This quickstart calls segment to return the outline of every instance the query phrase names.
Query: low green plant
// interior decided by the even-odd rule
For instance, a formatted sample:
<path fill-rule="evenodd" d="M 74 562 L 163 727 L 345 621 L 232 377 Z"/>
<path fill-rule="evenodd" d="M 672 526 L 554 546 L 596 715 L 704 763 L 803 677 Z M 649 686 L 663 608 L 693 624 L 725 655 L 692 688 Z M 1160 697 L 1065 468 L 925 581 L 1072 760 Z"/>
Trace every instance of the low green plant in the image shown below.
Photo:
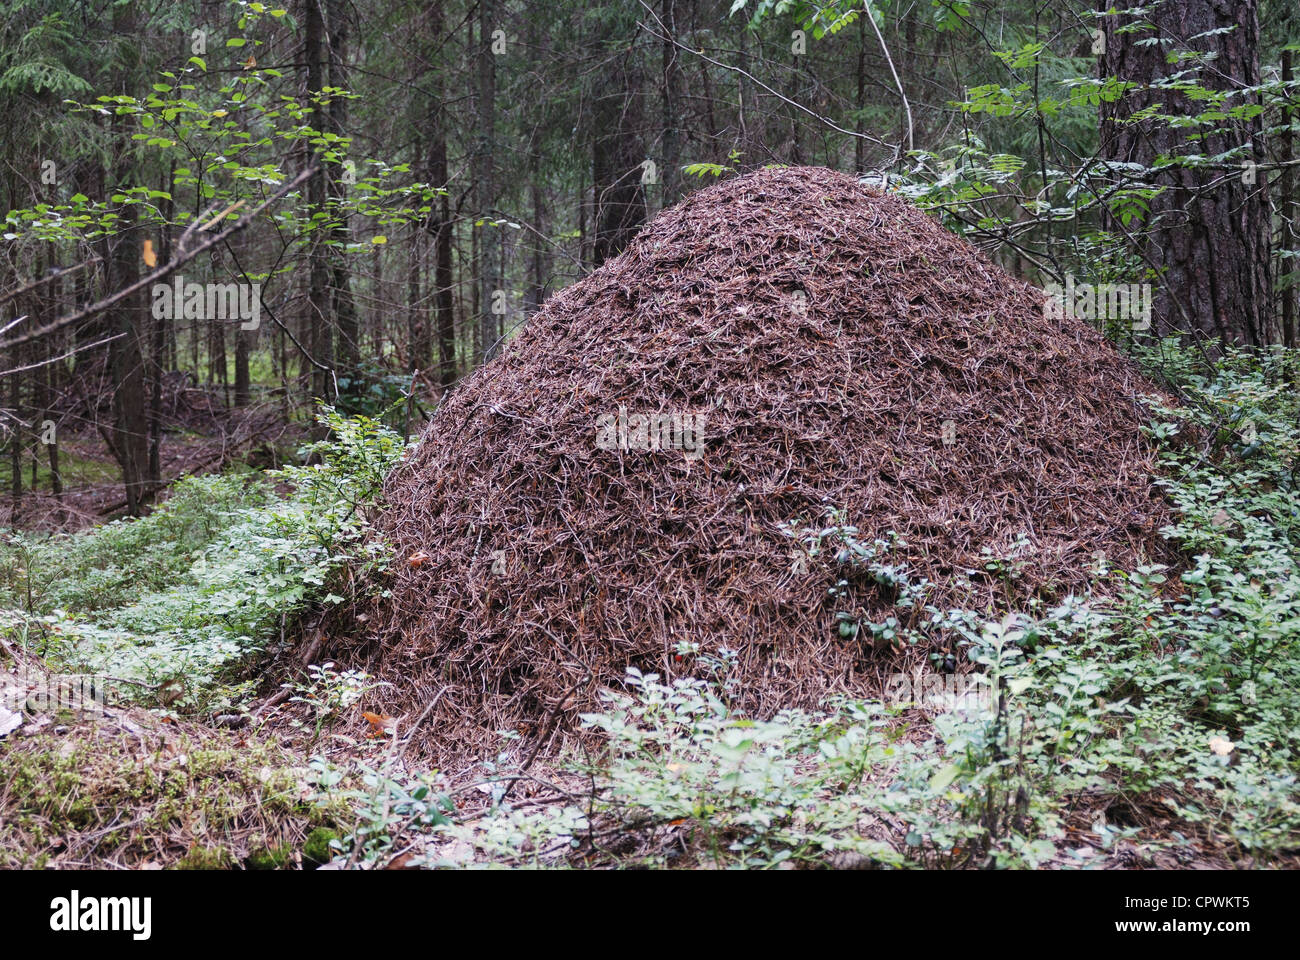
<path fill-rule="evenodd" d="M 383 862 L 392 854 L 395 843 L 413 833 L 418 836 L 450 824 L 455 807 L 448 795 L 438 788 L 436 771 L 423 776 L 405 776 L 396 772 L 397 758 L 391 744 L 376 767 L 359 760 L 343 769 L 323 757 L 313 757 L 310 768 L 318 788 L 317 801 L 327 805 L 345 802 L 353 812 L 354 821 L 350 830 L 332 835 L 327 844 L 329 856 L 325 857 L 323 847 L 315 857 L 319 863 L 334 859 L 350 865 L 372 866 Z"/>
<path fill-rule="evenodd" d="M 337 720 L 360 701 L 366 693 L 381 686 L 392 686 L 386 682 L 375 680 L 363 670 L 338 670 L 334 662 L 308 665 L 306 679 L 281 685 L 293 694 L 288 701 L 307 705 L 310 709 L 314 726 L 311 737 L 312 745 L 318 740 L 323 728 Z M 288 722 L 300 727 L 304 722 L 295 718 Z"/>
<path fill-rule="evenodd" d="M 399 435 L 368 417 L 345 418 L 326 406 L 319 415 L 329 437 L 302 449 L 303 464 L 268 472 L 266 478 L 234 474 L 180 480 L 169 500 L 145 518 L 118 522 L 78 534 L 49 537 L 9 534 L 0 550 L 0 602 L 13 635 L 58 668 L 119 678 L 120 695 L 148 701 L 160 690 L 181 691 L 176 707 L 220 709 L 244 695 L 244 686 L 234 681 L 234 668 L 252 654 L 285 637 L 297 617 L 311 607 L 328 607 L 348 599 L 348 584 L 370 581 L 366 574 L 384 569 L 388 557 L 382 541 L 367 536 L 372 509 L 387 473 L 400 459 L 406 444 Z M 277 496 L 277 482 L 292 492 Z"/>

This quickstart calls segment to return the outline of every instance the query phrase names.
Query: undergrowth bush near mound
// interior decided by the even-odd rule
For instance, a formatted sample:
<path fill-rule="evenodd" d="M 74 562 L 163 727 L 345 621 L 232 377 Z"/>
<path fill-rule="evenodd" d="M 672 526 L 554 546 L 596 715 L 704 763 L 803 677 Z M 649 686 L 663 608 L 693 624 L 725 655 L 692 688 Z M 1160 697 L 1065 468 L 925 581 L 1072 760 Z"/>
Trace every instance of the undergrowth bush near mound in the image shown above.
<path fill-rule="evenodd" d="M 307 609 L 333 606 L 350 598 L 357 572 L 382 570 L 387 558 L 382 542 L 365 537 L 376 496 L 384 478 L 403 453 L 404 440 L 379 422 L 365 417 L 344 418 L 328 408 L 321 415 L 331 437 L 302 451 L 315 462 L 256 475 L 235 474 L 184 478 L 166 502 L 148 516 L 69 535 L 42 536 L 11 531 L 0 540 L 0 606 L 9 637 L 61 670 L 105 675 L 124 681 L 113 686 L 116 695 L 150 704 L 161 698 L 180 709 L 215 709 L 247 696 L 255 682 L 233 683 L 235 668 L 251 655 L 296 639 L 297 618 Z"/>

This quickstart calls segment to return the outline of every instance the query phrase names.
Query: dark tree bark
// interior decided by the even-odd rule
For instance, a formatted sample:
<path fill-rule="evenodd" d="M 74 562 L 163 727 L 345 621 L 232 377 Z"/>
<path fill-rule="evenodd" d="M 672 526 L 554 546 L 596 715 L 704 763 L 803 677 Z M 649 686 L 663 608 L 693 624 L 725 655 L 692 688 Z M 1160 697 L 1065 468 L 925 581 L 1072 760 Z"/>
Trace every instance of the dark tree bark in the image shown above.
<path fill-rule="evenodd" d="M 451 218 L 447 153 L 448 123 L 445 105 L 445 77 L 443 71 L 443 57 L 431 56 L 432 68 L 428 83 L 432 92 L 428 124 L 430 138 L 426 178 L 431 185 L 445 191 L 433 203 L 433 209 L 426 223 L 426 231 L 432 236 L 434 268 L 432 282 L 433 334 L 437 344 L 438 383 L 444 388 L 450 388 L 456 377 L 455 338 L 455 279 L 453 271 L 453 226 Z M 445 18 L 442 0 L 435 0 L 428 12 L 429 50 L 438 51 L 447 40 L 445 36 Z M 432 348 L 432 344 L 422 347 L 424 362 L 428 362 Z M 427 310 L 425 316 L 425 339 L 429 338 Z"/>
<path fill-rule="evenodd" d="M 751 125 L 757 122 L 756 103 L 754 89 L 750 80 L 751 68 L 749 52 L 750 30 L 747 25 L 742 24 L 739 30 L 738 49 L 738 65 L 741 72 L 738 76 L 737 87 L 737 101 L 738 149 L 741 153 L 743 162 L 747 165 L 753 162 Z"/>
<path fill-rule="evenodd" d="M 156 488 L 161 485 L 161 466 L 160 459 L 162 388 L 163 374 L 166 367 L 166 352 L 170 331 L 174 327 L 173 318 L 164 317 L 151 318 L 151 333 L 148 478 L 150 484 Z M 161 263 L 170 262 L 172 255 L 171 223 L 174 216 L 174 202 L 170 196 L 175 166 L 174 161 L 169 164 L 165 182 L 159 188 L 168 194 L 161 200 L 161 211 L 163 215 L 159 253 Z"/>
<path fill-rule="evenodd" d="M 324 229 L 318 227 L 312 232 L 309 260 L 308 294 L 304 326 L 307 330 L 309 349 L 315 362 L 311 368 L 311 394 L 316 398 L 332 399 L 332 380 L 329 370 L 321 367 L 332 368 L 334 347 L 332 305 L 330 294 L 331 275 L 326 244 L 327 237 Z M 324 86 L 325 30 L 319 0 L 303 0 L 303 19 L 305 35 L 306 93 L 310 98 Z M 327 176 L 323 168 L 307 181 L 307 201 L 312 213 L 325 210 L 327 194 Z M 319 130 L 329 130 L 330 121 L 325 108 L 315 105 L 312 111 L 312 125 Z M 309 154 L 305 162 L 313 161 Z"/>
<path fill-rule="evenodd" d="M 240 328 L 235 329 L 235 368 L 234 405 L 239 408 L 246 407 L 250 401 L 251 389 L 251 380 L 249 366 L 251 332 Z"/>
<path fill-rule="evenodd" d="M 450 387 L 456 378 L 454 286 L 451 213 L 449 196 L 445 192 L 437 202 L 438 215 L 434 232 L 435 261 L 434 270 L 434 306 L 438 345 L 439 381 L 444 388 Z M 440 115 L 435 132 L 435 141 L 431 158 L 431 181 L 446 190 L 448 177 L 445 127 Z"/>
<path fill-rule="evenodd" d="M 540 158 L 535 148 L 529 159 L 530 186 L 529 190 L 532 207 L 532 221 L 533 233 L 529 257 L 529 281 L 525 295 L 525 315 L 530 316 L 539 309 L 545 298 L 548 252 L 546 248 L 546 223 L 540 175 Z"/>
<path fill-rule="evenodd" d="M 42 403 L 43 412 L 39 429 L 40 439 L 46 450 L 50 469 L 50 490 L 56 499 L 61 501 L 63 489 L 59 461 L 59 444 L 57 428 L 46 435 L 45 422 L 50 416 L 50 407 L 58 392 L 61 364 L 57 362 L 49 362 L 44 366 Z M 45 345 L 46 360 L 50 360 L 55 354 L 55 342 L 47 338 Z M 61 506 L 57 516 L 62 521 L 63 513 Z"/>
<path fill-rule="evenodd" d="M 640 77 L 630 62 L 633 53 L 629 49 L 618 56 L 605 72 L 604 83 L 595 101 L 593 113 L 593 163 L 592 168 L 595 206 L 592 263 L 597 267 L 623 250 L 646 220 L 646 199 L 641 179 L 644 150 L 641 139 L 642 99 Z"/>
<path fill-rule="evenodd" d="M 864 131 L 864 115 L 866 104 L 866 54 L 867 44 L 866 17 L 871 15 L 870 11 L 858 16 L 857 54 L 855 75 L 856 83 L 855 107 L 859 113 L 855 125 L 855 132 L 861 135 Z M 860 135 L 855 141 L 855 171 L 860 174 L 865 172 L 865 141 Z"/>
<path fill-rule="evenodd" d="M 540 307 L 544 300 L 549 256 L 542 176 L 542 152 L 546 127 L 543 120 L 533 124 L 529 143 L 528 166 L 529 200 L 532 208 L 530 244 L 528 258 L 528 282 L 525 288 L 524 311 L 526 317 L 531 317 Z M 550 53 L 545 34 L 535 16 L 528 19 L 528 47 L 534 69 L 540 71 Z"/>
<path fill-rule="evenodd" d="M 407 281 L 407 310 L 408 372 L 423 371 L 428 369 L 432 345 L 429 332 L 428 313 L 421 294 L 421 231 L 418 226 L 413 227 L 408 250 Z"/>
<path fill-rule="evenodd" d="M 209 349 L 209 383 L 222 385 L 223 405 L 228 408 L 230 403 L 229 377 L 226 342 L 227 322 L 210 316 L 207 320 Z M 219 263 L 218 258 L 213 256 L 213 276 Z"/>
<path fill-rule="evenodd" d="M 360 353 L 358 317 L 351 285 L 351 275 L 345 257 L 340 253 L 350 241 L 350 227 L 346 218 L 336 211 L 337 218 L 332 229 L 334 246 L 332 256 L 332 306 L 338 333 L 337 358 L 339 366 L 350 376 L 355 374 L 359 365 Z M 327 0 L 330 61 L 330 86 L 348 89 L 348 28 L 345 7 L 341 0 Z M 334 97 L 329 106 L 330 130 L 342 137 L 347 131 L 349 100 L 345 97 Z M 331 167 L 328 173 L 329 195 L 335 205 L 345 199 L 346 189 L 339 167 Z"/>
<path fill-rule="evenodd" d="M 1257 0 L 1179 0 L 1146 7 L 1143 18 L 1152 28 L 1120 33 L 1119 28 L 1133 19 L 1117 15 L 1104 17 L 1105 50 L 1101 57 L 1102 74 L 1138 85 L 1116 102 L 1101 104 L 1101 155 L 1104 160 L 1149 165 L 1160 155 L 1216 155 L 1249 143 L 1240 169 L 1172 168 L 1155 176 L 1152 184 L 1166 188 L 1153 199 L 1138 242 L 1138 252 L 1158 274 L 1152 319 L 1153 330 L 1218 337 L 1230 342 L 1261 345 L 1277 341 L 1277 333 L 1272 314 L 1269 250 L 1271 232 L 1265 172 L 1244 176 L 1246 160 L 1261 160 L 1261 118 L 1225 121 L 1205 136 L 1189 142 L 1187 131 L 1158 120 L 1126 123 L 1134 114 L 1151 105 L 1170 115 L 1195 115 L 1206 107 L 1178 91 L 1152 86 L 1188 69 L 1194 61 L 1168 62 L 1176 52 L 1193 50 L 1214 56 L 1199 73 L 1201 85 L 1213 90 L 1232 90 L 1259 84 Z M 1231 106 L 1250 101 L 1237 97 Z"/>
<path fill-rule="evenodd" d="M 143 351 L 141 345 L 141 334 L 146 308 L 140 291 L 115 304 L 107 313 L 109 330 L 116 337 L 109 343 L 109 366 L 113 389 L 112 403 L 114 419 L 111 435 L 113 452 L 121 468 L 128 516 L 140 516 L 148 499 L 147 469 L 148 463 L 148 432 Z M 119 290 L 138 281 L 141 251 L 139 239 L 134 230 L 135 206 L 125 203 L 118 210 L 117 234 L 110 242 L 111 248 L 108 260 L 108 290 Z"/>
<path fill-rule="evenodd" d="M 475 151 L 474 170 L 477 215 L 481 220 L 489 217 L 495 196 L 493 184 L 494 173 L 496 73 L 492 34 L 498 27 L 496 21 L 496 6 L 493 0 L 479 0 L 479 15 L 476 101 L 479 136 Z M 493 245 L 489 240 L 490 228 L 484 223 L 475 228 L 477 240 L 476 258 L 479 337 L 482 361 L 489 358 L 501 334 L 497 315 L 493 313 L 493 292 L 499 287 L 494 272 L 492 251 Z"/>
<path fill-rule="evenodd" d="M 1281 139 L 1280 161 L 1287 164 L 1281 178 L 1279 205 L 1282 211 L 1280 245 L 1282 249 L 1290 248 L 1297 231 L 1297 218 L 1295 188 L 1296 176 L 1294 167 L 1289 165 L 1294 159 L 1294 140 L 1291 126 L 1294 122 L 1294 108 L 1289 105 L 1295 101 L 1288 101 L 1288 106 L 1283 109 L 1283 122 L 1286 126 Z M 1281 289 L 1281 309 L 1283 342 L 1289 347 L 1296 347 L 1297 339 L 1296 319 L 1295 312 L 1297 291 L 1293 283 Z M 1292 50 L 1286 49 L 1281 54 L 1281 79 L 1288 84 L 1293 78 Z"/>
<path fill-rule="evenodd" d="M 142 516 L 152 492 L 147 480 L 149 431 L 143 340 L 148 310 L 142 290 L 116 303 L 104 314 L 104 324 L 112 338 L 108 346 L 108 368 L 112 390 L 113 425 L 104 438 L 121 467 L 127 515 Z M 135 229 L 137 221 L 136 205 L 127 203 L 119 206 L 115 234 L 104 241 L 102 247 L 105 264 L 106 289 L 116 291 L 135 283 L 139 278 L 142 262 L 142 238 Z M 113 14 L 115 32 L 128 36 L 136 27 L 136 10 L 131 7 L 118 7 Z M 126 158 L 120 151 L 112 160 L 111 170 L 131 169 Z M 115 187 L 123 189 L 137 185 L 128 176 L 121 176 Z M 120 136 L 116 118 L 110 124 L 110 130 Z M 125 75 L 120 81 L 124 88 L 130 84 Z"/>
<path fill-rule="evenodd" d="M 681 190 L 680 166 L 681 162 L 681 72 L 677 48 L 673 42 L 677 33 L 677 0 L 662 0 L 660 16 L 665 34 L 662 44 L 662 110 L 663 170 L 659 172 L 662 184 L 662 205 L 667 208 L 678 201 Z"/>
<path fill-rule="evenodd" d="M 47 455 L 50 469 L 50 490 L 56 499 L 61 501 L 62 485 L 59 463 L 58 433 L 56 429 L 47 431 L 46 422 L 53 422 L 51 409 L 59 389 L 59 373 L 63 365 L 53 359 L 62 352 L 61 336 L 56 334 L 41 340 L 38 353 L 45 364 L 35 372 L 40 412 L 34 423 L 34 430 L 37 440 L 36 454 L 44 447 Z M 60 297 L 61 281 L 56 280 L 49 284 L 48 305 L 44 297 L 36 299 L 35 307 L 43 312 L 35 317 L 43 325 L 52 315 L 57 314 Z M 61 506 L 56 516 L 62 521 L 63 513 Z"/>
<path fill-rule="evenodd" d="M 18 421 L 14 419 L 8 423 L 11 484 L 10 485 L 10 521 L 13 526 L 17 526 L 23 490 L 21 461 L 24 433 Z M 22 410 L 22 374 L 15 373 L 8 376 L 8 408 L 16 413 Z M 24 365 L 26 350 L 24 345 L 18 345 L 8 358 L 13 367 L 20 367 Z M 26 312 L 31 316 L 33 308 L 30 304 L 36 297 L 28 296 L 17 305 L 21 311 L 26 305 Z"/>

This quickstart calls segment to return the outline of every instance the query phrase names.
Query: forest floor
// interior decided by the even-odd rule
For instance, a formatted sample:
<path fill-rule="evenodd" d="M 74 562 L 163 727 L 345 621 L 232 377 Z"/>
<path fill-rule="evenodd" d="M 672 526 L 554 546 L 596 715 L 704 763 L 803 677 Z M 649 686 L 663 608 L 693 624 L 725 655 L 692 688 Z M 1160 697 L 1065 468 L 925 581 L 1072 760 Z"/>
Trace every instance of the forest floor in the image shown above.
<path fill-rule="evenodd" d="M 255 707 L 236 730 L 169 716 L 141 708 L 99 708 L 82 712 L 29 713 L 7 739 L 7 779 L 0 792 L 0 866 L 130 869 L 314 869 L 331 863 L 340 852 L 329 844 L 360 829 L 366 816 L 341 796 L 324 803 L 316 773 L 323 761 L 340 768 L 374 769 L 377 757 L 399 758 L 385 765 L 385 777 L 421 782 L 430 772 L 418 757 L 404 758 L 407 739 L 375 740 L 355 729 L 315 736 L 294 712 L 272 709 L 265 719 Z M 1294 854 L 1256 863 L 1206 825 L 1179 819 L 1159 793 L 1129 796 L 1095 790 L 1075 797 L 1062 820 L 1060 852 L 1038 863 L 1040 868 L 1123 870 L 1300 867 L 1300 857 Z M 604 837 L 598 850 L 580 844 L 553 859 L 553 865 L 609 865 L 610 856 L 627 863 L 658 862 L 680 868 L 722 866 L 708 846 L 696 842 L 691 823 L 681 820 Z M 437 773 L 438 788 L 452 799 L 454 820 L 470 830 L 490 817 L 501 769 L 517 769 L 526 758 L 506 752 L 491 764 Z M 365 864 L 370 869 L 402 869 L 431 863 L 486 864 L 467 839 L 412 832 L 394 835 L 383 855 Z M 581 777 L 543 761 L 535 764 L 513 798 L 514 807 L 551 815 L 591 787 Z M 863 834 L 883 844 L 897 843 L 907 826 L 882 814 L 860 825 Z M 823 865 L 833 869 L 875 869 L 871 859 L 847 852 L 827 855 Z M 907 729 L 906 737 L 919 743 L 936 735 L 924 718 Z M 1098 822 L 1129 828 L 1124 840 L 1109 843 Z"/>
<path fill-rule="evenodd" d="M 803 709 L 748 711 L 734 651 L 679 644 L 675 671 L 629 670 L 601 688 L 599 703 L 567 723 L 563 698 L 537 718 L 467 744 L 437 714 L 449 677 L 428 693 L 332 657 L 329 611 L 356 607 L 398 560 L 371 534 L 386 480 L 413 448 L 376 420 L 325 414 L 330 438 L 268 476 L 239 458 L 225 470 L 180 480 L 150 516 L 61 534 L 9 532 L 0 542 L 0 866 L 136 868 L 642 867 L 1203 869 L 1300 867 L 1300 809 L 1295 793 L 1300 677 L 1300 515 L 1293 487 L 1300 428 L 1284 373 L 1235 357 L 1189 387 L 1187 407 L 1157 410 L 1151 426 L 1172 521 L 1161 533 L 1179 552 L 1180 566 L 1093 567 L 1079 592 L 1027 610 L 925 606 L 926 617 L 905 638 L 910 648 L 935 651 L 936 633 L 956 637 L 960 662 L 935 661 L 932 678 L 976 679 L 999 696 L 957 706 L 868 688 Z M 222 460 L 235 443 L 177 444 L 193 462 Z M 819 534 L 832 554 L 854 543 L 855 527 L 833 524 Z M 362 647 L 368 629 L 361 613 L 350 641 Z M 1249 422 L 1251 443 L 1222 423 Z M 805 642 L 832 641 L 810 626 Z"/>
<path fill-rule="evenodd" d="M 165 501 L 173 484 L 182 477 L 217 472 L 240 463 L 252 469 L 272 468 L 293 457 L 296 447 L 307 436 L 304 416 L 286 416 L 282 402 L 272 399 L 244 408 L 226 408 L 220 388 L 191 386 L 179 392 L 159 444 L 160 487 L 154 491 L 155 502 Z M 0 510 L 0 524 L 23 530 L 72 532 L 124 516 L 126 508 L 120 466 L 106 445 L 104 420 L 97 423 L 83 416 L 68 416 L 68 425 L 58 427 L 58 451 L 61 492 L 53 493 L 51 469 L 45 449 L 25 452 L 22 461 L 23 489 L 20 497 L 8 496 Z"/>

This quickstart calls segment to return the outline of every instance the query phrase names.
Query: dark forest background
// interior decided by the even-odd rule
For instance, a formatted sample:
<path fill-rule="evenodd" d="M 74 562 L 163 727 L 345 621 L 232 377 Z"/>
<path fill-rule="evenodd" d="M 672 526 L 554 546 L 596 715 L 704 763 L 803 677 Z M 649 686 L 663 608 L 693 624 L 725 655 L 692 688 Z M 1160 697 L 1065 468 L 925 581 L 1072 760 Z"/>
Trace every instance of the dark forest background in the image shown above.
<path fill-rule="evenodd" d="M 956 3 L 945 0 L 741 0 L 390 2 L 319 0 L 292 3 L 6 0 L 0 38 L 0 200 L 7 212 L 0 267 L 0 411 L 13 525 L 61 526 L 144 512 L 177 476 L 239 461 L 276 464 L 311 427 L 314 398 L 414 431 L 446 390 L 496 351 L 555 292 L 613 257 L 651 216 L 703 184 L 766 164 L 807 164 L 860 173 L 927 206 L 1014 272 L 1033 281 L 1153 282 L 1157 330 L 1257 345 L 1295 341 L 1294 5 L 1273 1 L 1183 0 L 1105 14 L 1073 0 Z M 258 326 L 205 315 L 154 317 L 151 287 L 177 273 L 187 282 L 261 284 Z"/>

